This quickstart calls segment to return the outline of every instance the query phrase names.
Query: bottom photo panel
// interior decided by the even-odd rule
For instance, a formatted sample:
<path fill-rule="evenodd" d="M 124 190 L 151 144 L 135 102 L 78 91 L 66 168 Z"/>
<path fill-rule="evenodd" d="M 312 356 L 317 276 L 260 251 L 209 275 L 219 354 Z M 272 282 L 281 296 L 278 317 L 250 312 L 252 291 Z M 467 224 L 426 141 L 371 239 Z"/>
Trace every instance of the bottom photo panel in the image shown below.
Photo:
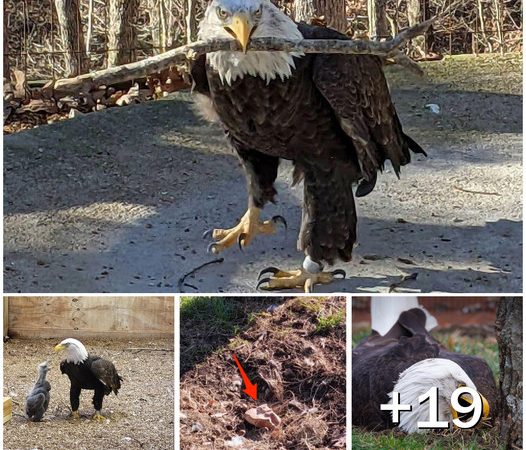
<path fill-rule="evenodd" d="M 346 297 L 260 297 L 181 297 L 180 303 L 180 440 L 182 449 L 226 449 L 231 448 L 260 450 L 275 449 L 338 449 L 346 447 Z"/>
<path fill-rule="evenodd" d="M 523 449 L 523 297 L 410 296 L 406 295 L 373 296 L 315 295 L 298 294 L 286 296 L 273 295 L 73 296 L 3 296 L 3 449 L 8 450 L 207 450 L 335 450 L 339 449 L 388 450 L 510 450 Z"/>
<path fill-rule="evenodd" d="M 352 449 L 523 449 L 523 409 L 522 398 L 523 374 L 523 299 L 516 297 L 377 297 L 352 298 Z"/>
<path fill-rule="evenodd" d="M 11 450 L 34 449 L 57 450 L 160 449 L 174 449 L 174 297 L 21 297 L 3 298 L 3 448 Z"/>

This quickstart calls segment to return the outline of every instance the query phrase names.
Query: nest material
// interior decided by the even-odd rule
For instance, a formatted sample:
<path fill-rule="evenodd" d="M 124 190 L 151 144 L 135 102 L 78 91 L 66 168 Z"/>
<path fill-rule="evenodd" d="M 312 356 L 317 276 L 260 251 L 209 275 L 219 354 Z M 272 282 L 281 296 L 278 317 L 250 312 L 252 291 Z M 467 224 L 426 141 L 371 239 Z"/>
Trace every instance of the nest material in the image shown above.
<path fill-rule="evenodd" d="M 322 335 L 317 331 L 319 318 L 329 316 L 345 310 L 345 299 L 341 297 L 325 298 L 321 299 L 301 297 L 283 303 L 271 313 L 261 313 L 252 326 L 230 340 L 229 344 L 186 373 L 181 380 L 181 448 L 202 448 L 213 443 L 221 448 L 235 435 L 245 436 L 245 448 L 272 449 L 315 449 L 336 448 L 344 441 L 346 408 L 345 320 L 338 324 Z M 238 373 L 232 363 L 232 352 L 237 355 L 252 382 L 258 384 L 258 403 L 265 402 L 282 418 L 281 426 L 270 432 L 256 429 L 243 421 L 244 412 L 255 404 L 241 393 L 242 387 Z M 199 432 L 195 431 L 196 423 L 200 425 Z"/>

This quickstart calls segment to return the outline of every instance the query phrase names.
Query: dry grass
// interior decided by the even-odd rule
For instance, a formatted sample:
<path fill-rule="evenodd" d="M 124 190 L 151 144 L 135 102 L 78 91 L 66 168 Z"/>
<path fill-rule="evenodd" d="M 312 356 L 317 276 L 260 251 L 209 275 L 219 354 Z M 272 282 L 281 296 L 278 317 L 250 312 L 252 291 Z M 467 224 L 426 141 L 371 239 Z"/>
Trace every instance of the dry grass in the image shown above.
<path fill-rule="evenodd" d="M 418 77 L 399 66 L 388 66 L 386 73 L 390 83 L 397 88 L 410 88 L 433 89 L 451 92 L 455 91 L 480 92 L 522 95 L 522 71 L 523 59 L 521 53 L 511 53 L 503 55 L 493 54 L 448 56 L 441 60 L 418 63 L 425 73 L 424 77 Z"/>
<path fill-rule="evenodd" d="M 4 426 L 4 449 L 9 450 L 44 448 L 48 450 L 74 449 L 78 450 L 111 449 L 172 449 L 174 444 L 173 393 L 173 351 L 131 351 L 127 348 L 144 348 L 173 349 L 173 341 L 168 339 L 128 341 L 87 340 L 83 342 L 89 351 L 113 361 L 124 381 L 118 396 L 112 395 L 104 398 L 102 413 L 108 420 L 102 422 L 95 422 L 89 419 L 94 410 L 91 401 L 93 391 L 82 391 L 79 409 L 82 418 L 79 423 L 68 419 L 70 413 L 69 398 L 69 379 L 60 373 L 59 365 L 61 356 L 53 353 L 53 347 L 59 340 L 33 339 L 29 340 L 13 339 L 4 344 L 4 394 L 13 397 L 13 419 Z M 25 398 L 36 380 L 38 364 L 48 358 L 51 367 L 48 377 L 52 387 L 50 405 L 42 423 L 28 422 L 23 415 Z"/>

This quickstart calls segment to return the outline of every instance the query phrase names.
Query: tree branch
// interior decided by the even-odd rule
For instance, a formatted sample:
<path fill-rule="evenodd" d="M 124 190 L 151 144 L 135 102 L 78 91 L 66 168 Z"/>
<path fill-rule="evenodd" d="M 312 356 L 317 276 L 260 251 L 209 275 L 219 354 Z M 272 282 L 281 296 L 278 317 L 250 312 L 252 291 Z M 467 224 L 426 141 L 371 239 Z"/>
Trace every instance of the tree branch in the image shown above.
<path fill-rule="evenodd" d="M 101 85 L 109 85 L 144 77 L 152 73 L 161 71 L 173 65 L 194 59 L 203 54 L 222 50 L 237 51 L 241 50 L 239 43 L 232 39 L 222 39 L 209 41 L 199 41 L 172 49 L 164 53 L 136 62 L 93 72 L 73 78 L 61 79 L 48 83 L 44 90 L 54 96 L 89 91 Z M 344 54 L 364 54 L 391 57 L 399 55 L 399 48 L 413 38 L 426 32 L 435 19 L 433 18 L 404 30 L 392 39 L 380 42 L 365 40 L 308 40 L 296 41 L 274 38 L 259 38 L 251 40 L 248 50 L 255 51 L 281 51 L 311 53 Z"/>

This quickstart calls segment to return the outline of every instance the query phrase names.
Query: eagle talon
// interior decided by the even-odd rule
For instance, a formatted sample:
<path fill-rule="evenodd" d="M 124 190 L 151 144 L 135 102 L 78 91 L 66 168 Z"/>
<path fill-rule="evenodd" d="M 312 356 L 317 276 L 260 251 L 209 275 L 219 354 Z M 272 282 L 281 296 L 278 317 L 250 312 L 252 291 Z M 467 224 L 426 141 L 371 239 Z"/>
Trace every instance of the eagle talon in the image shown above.
<path fill-rule="evenodd" d="M 300 289 L 307 293 L 312 293 L 313 289 L 316 284 L 330 284 L 336 279 L 344 279 L 347 275 L 342 269 L 338 269 L 331 272 L 325 272 L 321 271 L 313 273 L 303 268 L 289 271 L 281 270 L 275 267 L 269 267 L 262 270 L 259 275 L 256 289 L 267 290 Z M 271 277 L 260 278 L 264 275 L 271 273 Z"/>
<path fill-rule="evenodd" d="M 248 235 L 245 233 L 241 233 L 238 237 L 237 241 L 238 243 L 239 248 L 243 253 L 244 249 L 245 241 Z"/>
<path fill-rule="evenodd" d="M 209 245 L 207 251 L 216 254 L 236 244 L 236 242 L 241 250 L 248 246 L 257 235 L 262 234 L 267 235 L 276 233 L 276 228 L 278 224 L 282 224 L 286 230 L 287 226 L 285 219 L 281 216 L 274 216 L 271 220 L 261 221 L 260 216 L 261 209 L 256 207 L 249 207 L 247 211 L 243 216 L 235 227 L 228 229 L 218 229 L 208 230 L 203 234 L 203 238 L 212 238 L 215 242 Z"/>
<path fill-rule="evenodd" d="M 219 251 L 218 247 L 216 243 L 210 243 L 207 248 L 207 253 L 218 254 L 219 252 Z"/>
<path fill-rule="evenodd" d="M 101 421 L 105 420 L 106 419 L 102 414 L 101 416 L 100 412 L 96 411 L 92 416 L 92 420 Z"/>
<path fill-rule="evenodd" d="M 269 286 L 265 287 L 262 287 L 263 284 L 268 283 L 270 284 L 271 278 L 266 278 L 259 280 L 256 286 L 256 290 L 270 290 Z"/>
<path fill-rule="evenodd" d="M 272 273 L 274 275 L 280 271 L 278 268 L 274 267 L 269 267 L 267 268 L 266 268 L 261 271 L 260 272 L 258 276 L 258 281 L 264 274 L 268 273 Z"/>
<path fill-rule="evenodd" d="M 279 215 L 276 215 L 272 217 L 271 221 L 275 224 L 281 224 L 283 225 L 285 230 L 287 230 L 288 229 L 286 220 L 283 216 Z"/>
<path fill-rule="evenodd" d="M 341 275 L 341 279 L 345 279 L 346 277 L 346 273 L 345 271 L 341 269 L 338 269 L 331 272 L 330 272 L 333 277 L 336 278 L 337 275 Z"/>

